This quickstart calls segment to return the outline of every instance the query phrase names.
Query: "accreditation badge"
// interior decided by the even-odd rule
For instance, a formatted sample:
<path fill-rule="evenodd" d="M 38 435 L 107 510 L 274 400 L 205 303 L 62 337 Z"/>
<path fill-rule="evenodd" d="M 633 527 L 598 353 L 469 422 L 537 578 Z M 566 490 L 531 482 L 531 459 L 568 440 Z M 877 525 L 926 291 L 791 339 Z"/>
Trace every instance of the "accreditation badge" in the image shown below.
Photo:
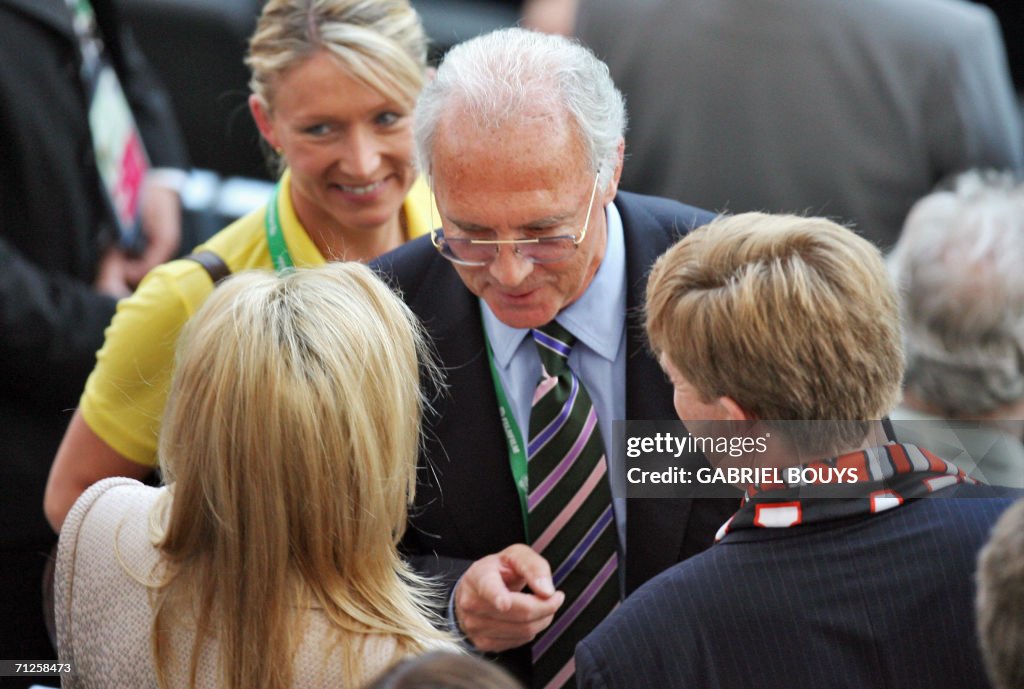
<path fill-rule="evenodd" d="M 105 192 L 119 228 L 121 245 L 128 248 L 137 246 L 140 233 L 140 199 L 144 180 L 150 164 L 134 118 L 115 71 L 108 63 L 101 67 L 97 77 L 89 111 L 89 119 L 97 167 Z"/>

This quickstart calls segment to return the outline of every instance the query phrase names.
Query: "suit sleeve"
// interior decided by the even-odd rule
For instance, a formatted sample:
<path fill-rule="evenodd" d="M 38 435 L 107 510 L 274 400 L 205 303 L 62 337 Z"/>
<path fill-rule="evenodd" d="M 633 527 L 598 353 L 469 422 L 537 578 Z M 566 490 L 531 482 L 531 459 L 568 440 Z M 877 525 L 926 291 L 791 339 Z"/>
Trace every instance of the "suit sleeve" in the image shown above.
<path fill-rule="evenodd" d="M 947 124 L 935 130 L 933 143 L 940 174 L 944 175 L 975 167 L 982 167 L 1020 171 L 1024 165 L 1024 127 L 1010 77 L 1005 49 L 995 17 L 986 7 L 977 6 L 976 21 L 968 21 L 957 29 L 958 40 L 951 43 L 952 54 L 947 65 L 942 66 L 947 72 L 938 77 L 945 82 L 932 91 L 946 102 L 933 104 L 935 121 Z"/>
<path fill-rule="evenodd" d="M 90 285 L 64 274 L 46 271 L 28 260 L 0 235 L 0 334 L 0 377 L 28 403 L 50 410 L 75 406 L 83 385 L 95 362 L 95 352 L 102 345 L 104 330 L 115 312 L 116 300 L 93 290 Z"/>
<path fill-rule="evenodd" d="M 444 617 L 448 617 L 448 606 L 456 584 L 468 568 L 472 565 L 473 561 L 466 559 L 448 557 L 434 554 L 420 555 L 406 554 L 405 559 L 416 573 L 437 583 L 441 587 L 438 592 L 439 606 L 439 611 Z"/>
<path fill-rule="evenodd" d="M 585 639 L 577 647 L 575 653 L 576 683 L 577 689 L 607 689 L 608 685 L 604 677 L 602 660 L 594 651 Z"/>
<path fill-rule="evenodd" d="M 169 95 L 151 67 L 137 43 L 133 33 L 112 5 L 101 13 L 98 2 L 94 0 L 97 10 L 97 19 L 104 37 L 115 37 L 112 41 L 112 55 L 120 79 L 153 166 L 188 169 L 189 163 L 183 137 L 175 116 Z"/>

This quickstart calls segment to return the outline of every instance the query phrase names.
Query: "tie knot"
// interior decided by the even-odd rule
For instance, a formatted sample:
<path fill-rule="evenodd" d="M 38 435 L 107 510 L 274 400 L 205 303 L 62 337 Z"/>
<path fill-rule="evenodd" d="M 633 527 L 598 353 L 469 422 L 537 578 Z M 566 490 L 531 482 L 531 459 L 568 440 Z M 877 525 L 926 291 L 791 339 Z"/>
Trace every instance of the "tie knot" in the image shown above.
<path fill-rule="evenodd" d="M 576 338 L 566 329 L 554 321 L 531 331 L 533 338 L 536 343 L 540 357 L 545 369 L 552 375 L 557 375 L 566 366 L 566 362 Z"/>

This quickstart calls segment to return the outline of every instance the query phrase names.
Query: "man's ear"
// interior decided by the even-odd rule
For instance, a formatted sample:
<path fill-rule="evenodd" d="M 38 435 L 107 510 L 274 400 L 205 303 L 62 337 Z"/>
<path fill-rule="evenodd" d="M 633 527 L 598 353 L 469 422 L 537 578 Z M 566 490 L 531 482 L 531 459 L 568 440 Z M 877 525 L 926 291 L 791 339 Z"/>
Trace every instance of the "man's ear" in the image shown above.
<path fill-rule="evenodd" d="M 620 179 L 623 168 L 624 154 L 624 140 L 620 138 L 617 150 L 617 161 L 613 175 L 609 183 L 603 192 L 600 200 L 602 208 L 612 202 L 617 192 Z"/>
<path fill-rule="evenodd" d="M 248 101 L 249 108 L 253 118 L 262 136 L 273 149 L 278 150 L 279 144 L 273 127 L 268 109 L 263 100 L 257 94 L 250 94 Z"/>
<path fill-rule="evenodd" d="M 732 421 L 748 421 L 755 420 L 756 416 L 747 412 L 734 400 L 730 397 L 726 396 L 718 397 L 717 403 L 724 412 L 725 420 Z"/>

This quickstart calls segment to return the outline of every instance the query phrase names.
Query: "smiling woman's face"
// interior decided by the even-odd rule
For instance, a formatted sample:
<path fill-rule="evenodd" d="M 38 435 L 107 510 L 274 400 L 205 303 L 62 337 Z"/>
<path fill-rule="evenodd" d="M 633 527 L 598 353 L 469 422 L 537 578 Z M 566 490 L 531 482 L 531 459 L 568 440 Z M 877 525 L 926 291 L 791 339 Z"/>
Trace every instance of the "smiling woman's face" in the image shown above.
<path fill-rule="evenodd" d="M 326 51 L 321 51 L 285 72 L 274 86 L 269 112 L 257 103 L 252 108 L 263 137 L 285 158 L 292 172 L 292 198 L 297 214 L 307 230 L 324 232 L 370 232 L 394 225 L 405 197 L 416 177 L 413 161 L 412 108 L 385 96 L 355 78 Z"/>

